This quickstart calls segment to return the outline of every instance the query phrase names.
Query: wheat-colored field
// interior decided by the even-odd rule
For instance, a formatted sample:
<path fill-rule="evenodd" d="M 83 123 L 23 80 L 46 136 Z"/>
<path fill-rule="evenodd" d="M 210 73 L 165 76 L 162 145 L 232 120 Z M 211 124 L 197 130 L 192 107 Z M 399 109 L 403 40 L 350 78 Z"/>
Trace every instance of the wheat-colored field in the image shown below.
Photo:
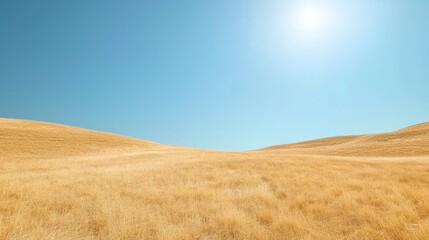
<path fill-rule="evenodd" d="M 18 120 L 0 119 L 0 239 L 369 239 L 429 239 L 429 124 L 418 125 L 391 133 L 331 138 L 268 148 L 249 152 L 223 152 L 168 146 L 115 135 L 52 124 Z"/>

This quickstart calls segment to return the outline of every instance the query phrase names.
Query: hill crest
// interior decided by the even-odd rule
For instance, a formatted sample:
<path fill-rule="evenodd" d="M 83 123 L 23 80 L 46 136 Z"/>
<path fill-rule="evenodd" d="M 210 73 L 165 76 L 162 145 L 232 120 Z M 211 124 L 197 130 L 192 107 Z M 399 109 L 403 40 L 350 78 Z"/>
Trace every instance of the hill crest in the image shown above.
<path fill-rule="evenodd" d="M 294 153 L 300 153 L 320 155 L 356 156 L 422 156 L 429 155 L 429 122 L 426 122 L 397 130 L 392 132 L 365 135 L 345 136 L 332 137 L 313 140 L 296 143 L 278 145 L 265 148 L 261 150 L 272 150 L 289 152 Z"/>
<path fill-rule="evenodd" d="M 8 119 L 0 118 L 0 159 L 27 159 L 50 158 L 82 155 L 118 149 L 136 149 L 159 148 L 166 145 L 150 142 L 110 133 L 106 133 L 58 124 L 25 120 Z M 295 143 L 272 146 L 256 151 L 275 151 L 280 154 L 349 156 L 395 156 L 399 157 L 414 156 L 429 156 L 429 121 L 387 133 L 350 136 L 338 136 Z"/>
<path fill-rule="evenodd" d="M 0 117 L 0 158 L 14 158 L 25 159 L 61 157 L 75 155 L 79 155 L 119 148 L 139 148 L 153 146 L 158 144 L 110 133 L 106 133 L 58 124 L 26 120 L 6 119 Z"/>

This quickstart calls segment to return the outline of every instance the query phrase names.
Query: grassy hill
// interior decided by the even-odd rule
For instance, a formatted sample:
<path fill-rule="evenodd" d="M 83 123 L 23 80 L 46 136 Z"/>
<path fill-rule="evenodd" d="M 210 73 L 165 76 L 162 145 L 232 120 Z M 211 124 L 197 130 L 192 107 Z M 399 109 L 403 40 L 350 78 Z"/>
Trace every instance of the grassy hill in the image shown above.
<path fill-rule="evenodd" d="M 428 124 L 421 124 L 390 133 L 330 138 L 294 144 L 282 145 L 260 150 L 244 152 L 213 151 L 163 145 L 121 136 L 54 124 L 20 120 L 0 119 L 0 239 L 211 239 L 382 239 L 426 239 L 429 234 L 429 183 Z"/>
<path fill-rule="evenodd" d="M 81 155 L 120 148 L 138 148 L 153 147 L 158 144 L 153 143 L 113 134 L 100 132 L 56 124 L 24 120 L 0 119 L 0 159 L 10 158 L 15 159 L 30 159 L 60 157 Z"/>
<path fill-rule="evenodd" d="M 429 123 L 424 123 L 409 127 L 396 131 L 388 133 L 374 134 L 355 136 L 349 136 L 333 137 L 309 141 L 299 143 L 280 145 L 266 148 L 265 150 L 288 151 L 298 153 L 345 156 L 391 156 L 395 157 L 408 156 L 425 156 L 429 155 Z"/>

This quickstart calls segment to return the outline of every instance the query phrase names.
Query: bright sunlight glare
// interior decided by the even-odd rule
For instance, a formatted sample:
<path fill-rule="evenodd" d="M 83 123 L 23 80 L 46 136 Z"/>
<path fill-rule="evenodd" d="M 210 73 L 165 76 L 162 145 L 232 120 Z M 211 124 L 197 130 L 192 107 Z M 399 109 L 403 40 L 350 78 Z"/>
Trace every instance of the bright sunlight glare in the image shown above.
<path fill-rule="evenodd" d="M 298 6 L 295 10 L 294 17 L 294 21 L 297 26 L 295 27 L 299 30 L 304 33 L 313 35 L 318 34 L 324 34 L 328 27 L 329 22 L 328 21 L 328 15 L 326 10 L 320 6 L 312 5 L 304 5 L 302 6 Z"/>
<path fill-rule="evenodd" d="M 332 46 L 338 46 L 338 44 L 344 42 L 343 38 L 347 32 L 348 27 L 344 23 L 350 23 L 349 17 L 347 17 L 345 9 L 339 4 L 334 5 L 329 2 L 321 1 L 294 1 L 287 6 L 287 11 L 284 12 L 286 19 L 286 27 L 287 41 L 294 52 L 304 49 L 308 52 L 314 54 L 316 49 L 318 52 L 322 51 L 326 52 L 330 50 Z"/>
<path fill-rule="evenodd" d="M 322 23 L 322 18 L 321 14 L 318 10 L 313 8 L 308 8 L 310 9 L 306 9 L 299 13 L 299 17 L 298 21 L 302 28 L 308 31 L 315 31 L 320 30 L 323 24 Z"/>

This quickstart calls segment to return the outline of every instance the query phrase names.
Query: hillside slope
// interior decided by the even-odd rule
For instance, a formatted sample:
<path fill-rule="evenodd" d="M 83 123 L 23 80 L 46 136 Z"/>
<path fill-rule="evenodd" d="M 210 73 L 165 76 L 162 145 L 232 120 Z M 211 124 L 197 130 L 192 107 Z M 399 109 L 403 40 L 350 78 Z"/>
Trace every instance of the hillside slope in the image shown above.
<path fill-rule="evenodd" d="M 159 148 L 165 146 L 155 143 L 118 135 L 56 124 L 32 121 L 0 118 L 0 159 L 29 159 L 77 156 L 105 151 L 110 151 L 116 149 L 132 148 L 141 150 L 147 148 Z M 306 155 L 358 156 L 393 156 L 397 157 L 418 156 L 429 156 L 429 123 L 422 123 L 392 132 L 376 134 L 332 137 L 296 143 L 273 146 L 256 151 L 259 152 L 275 152 L 283 154 Z"/>
<path fill-rule="evenodd" d="M 428 124 L 422 124 L 390 133 L 361 136 L 337 137 L 279 146 L 257 151 L 235 152 L 201 150 L 151 143 L 117 135 L 40 122 L 0 119 L 0 240 L 31 239 L 63 240 L 127 239 L 157 239 L 161 240 L 184 239 L 258 239 L 262 240 L 283 239 L 293 240 L 368 239 L 390 240 L 395 239 L 427 239 L 429 232 L 429 155 L 423 156 L 428 150 Z M 403 158 L 417 155 L 422 157 Z"/>
<path fill-rule="evenodd" d="M 282 151 L 294 153 L 328 155 L 351 156 L 409 156 L 424 156 L 429 155 L 429 123 L 424 123 L 401 129 L 397 131 L 386 133 L 364 135 L 333 137 L 297 143 L 280 145 L 269 147 L 262 150 L 269 150 Z"/>
<path fill-rule="evenodd" d="M 4 119 L 0 118 L 0 159 L 16 159 L 61 157 L 75 155 L 79 155 L 118 148 L 147 147 L 152 146 L 156 146 L 157 144 L 140 140 L 109 133 L 105 133 L 73 127 L 56 124 L 46 123 L 33 121 L 9 119 Z"/>

